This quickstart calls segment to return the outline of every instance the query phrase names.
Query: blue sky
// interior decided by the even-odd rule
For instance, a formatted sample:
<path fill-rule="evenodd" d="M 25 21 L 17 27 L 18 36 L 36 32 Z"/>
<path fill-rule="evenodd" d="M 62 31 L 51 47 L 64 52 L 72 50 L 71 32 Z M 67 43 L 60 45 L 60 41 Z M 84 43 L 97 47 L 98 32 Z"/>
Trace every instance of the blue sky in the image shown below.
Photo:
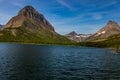
<path fill-rule="evenodd" d="M 120 23 L 120 0 L 0 0 L 0 24 L 6 24 L 9 20 L 12 17 L 16 15 L 17 15 L 18 11 L 24 7 L 24 6 L 29 5 L 33 6 L 36 10 L 43 14 L 54 27 L 56 31 L 57 32 L 61 34 L 65 34 L 71 32 L 71 31 L 75 31 L 78 33 L 83 33 L 85 34 L 90 33 L 94 33 L 104 26 L 110 20 L 116 21 L 116 22 Z"/>

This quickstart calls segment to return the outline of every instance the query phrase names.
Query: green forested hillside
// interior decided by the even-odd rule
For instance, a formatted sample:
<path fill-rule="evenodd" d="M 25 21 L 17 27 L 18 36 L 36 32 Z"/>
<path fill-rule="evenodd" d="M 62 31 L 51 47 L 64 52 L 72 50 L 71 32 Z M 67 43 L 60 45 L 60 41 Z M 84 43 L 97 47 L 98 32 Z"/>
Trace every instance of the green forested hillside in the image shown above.
<path fill-rule="evenodd" d="M 27 31 L 23 28 L 17 28 L 15 29 L 5 29 L 1 31 L 0 32 L 0 42 L 11 42 L 26 43 L 32 43 L 47 44 L 67 44 L 72 42 L 74 41 L 71 41 L 63 36 L 60 35 L 56 33 L 50 31 L 48 32 L 49 31 L 45 32 L 33 31 Z"/>

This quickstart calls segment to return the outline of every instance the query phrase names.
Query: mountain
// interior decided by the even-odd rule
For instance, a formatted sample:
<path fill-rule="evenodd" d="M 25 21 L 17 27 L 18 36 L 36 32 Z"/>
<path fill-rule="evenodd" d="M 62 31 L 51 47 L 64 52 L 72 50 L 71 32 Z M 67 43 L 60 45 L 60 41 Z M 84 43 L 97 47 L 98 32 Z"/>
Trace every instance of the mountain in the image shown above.
<path fill-rule="evenodd" d="M 19 11 L 18 15 L 11 18 L 8 22 L 2 29 L 0 32 L 0 41 L 5 42 L 16 42 L 31 43 L 66 43 L 71 42 L 71 41 L 63 36 L 62 36 L 55 32 L 54 27 L 47 21 L 49 20 L 46 20 L 44 16 L 37 11 L 31 6 L 25 6 L 24 8 Z"/>
<path fill-rule="evenodd" d="M 96 40 L 103 39 L 103 40 L 106 39 L 111 36 L 116 34 L 120 34 L 120 27 L 117 22 L 111 21 L 109 21 L 105 27 L 104 27 L 94 34 L 86 39 L 88 41 Z"/>
<path fill-rule="evenodd" d="M 74 31 L 73 31 L 69 33 L 64 36 L 71 40 L 78 42 L 82 42 L 83 41 L 90 36 L 92 35 L 90 34 L 78 34 Z"/>

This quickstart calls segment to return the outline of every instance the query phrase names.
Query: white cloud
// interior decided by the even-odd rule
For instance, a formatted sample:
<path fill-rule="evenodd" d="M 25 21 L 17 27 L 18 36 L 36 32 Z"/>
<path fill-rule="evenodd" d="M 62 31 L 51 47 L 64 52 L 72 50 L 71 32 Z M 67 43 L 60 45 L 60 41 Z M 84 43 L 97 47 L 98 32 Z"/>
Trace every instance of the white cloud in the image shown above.
<path fill-rule="evenodd" d="M 86 22 L 87 25 L 88 21 L 93 20 L 98 20 L 103 19 L 103 16 L 102 15 L 109 13 L 107 12 L 103 12 L 105 11 L 101 12 L 92 12 L 81 14 L 79 14 L 75 16 L 71 17 L 71 16 L 67 18 L 65 17 L 63 17 L 59 15 L 50 15 L 49 19 L 51 19 L 50 22 L 51 20 L 51 24 L 52 22 L 54 26 L 55 24 L 55 26 L 58 25 L 72 25 L 76 24 L 74 25 L 83 24 L 83 22 Z"/>
<path fill-rule="evenodd" d="M 71 6 L 71 5 L 66 2 L 64 1 L 66 0 L 56 0 L 58 3 L 65 7 L 71 9 L 69 10 L 74 10 L 75 8 Z"/>
<path fill-rule="evenodd" d="M 11 4 L 15 6 L 22 7 L 24 6 L 20 3 L 22 2 L 12 2 Z"/>
<path fill-rule="evenodd" d="M 87 7 L 91 7 L 104 8 L 109 7 L 113 5 L 118 4 L 116 3 L 120 0 L 116 1 L 118 0 L 100 0 L 102 1 L 96 0 L 83 0 L 85 1 L 81 0 L 77 0 L 78 3 L 82 6 Z"/>
<path fill-rule="evenodd" d="M 100 8 L 104 8 L 109 7 L 116 4 L 118 2 L 114 0 L 114 1 L 105 2 L 107 3 L 101 6 L 100 7 Z"/>

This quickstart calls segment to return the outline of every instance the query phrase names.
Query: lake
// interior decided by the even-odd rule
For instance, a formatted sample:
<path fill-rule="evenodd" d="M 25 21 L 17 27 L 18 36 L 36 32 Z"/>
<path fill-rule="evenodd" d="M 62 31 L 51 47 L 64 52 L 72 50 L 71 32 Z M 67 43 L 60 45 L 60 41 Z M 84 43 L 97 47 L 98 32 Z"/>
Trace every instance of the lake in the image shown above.
<path fill-rule="evenodd" d="M 77 46 L 57 46 L 37 45 L 32 45 L 12 44 L 7 44 L 1 43 L 0 46 L 0 80 L 120 80 L 120 54 L 117 54 L 115 50 L 110 49 L 98 48 L 79 47 Z"/>

